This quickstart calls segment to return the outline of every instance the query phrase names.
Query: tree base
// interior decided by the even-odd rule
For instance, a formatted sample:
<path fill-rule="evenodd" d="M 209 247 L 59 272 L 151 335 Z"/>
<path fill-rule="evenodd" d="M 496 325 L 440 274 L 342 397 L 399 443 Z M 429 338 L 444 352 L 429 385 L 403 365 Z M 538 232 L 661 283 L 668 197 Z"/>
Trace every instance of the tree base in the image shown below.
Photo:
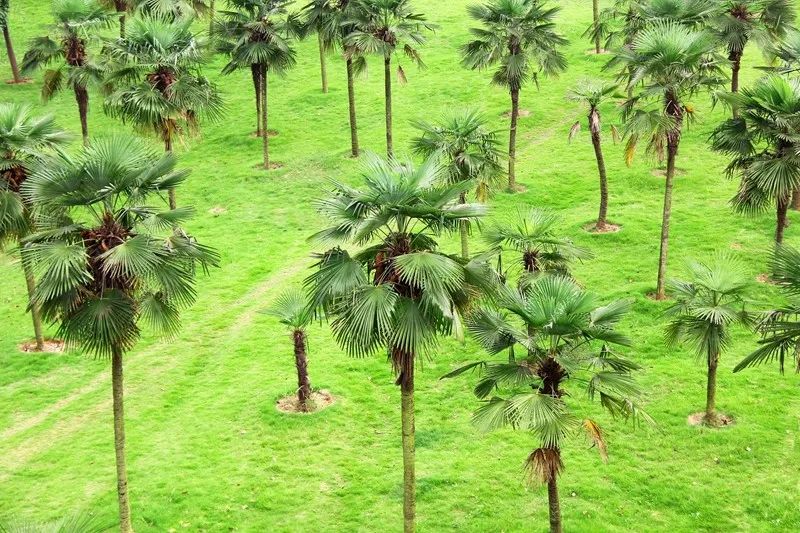
<path fill-rule="evenodd" d="M 518 112 L 518 118 L 525 118 L 530 116 L 531 115 L 531 111 L 526 109 L 519 109 Z M 502 117 L 506 118 L 510 118 L 511 116 L 511 111 L 506 111 L 501 114 Z"/>
<path fill-rule="evenodd" d="M 596 222 L 595 222 L 584 225 L 583 228 L 584 230 L 590 233 L 597 234 L 602 234 L 615 233 L 620 232 L 622 228 L 620 225 L 614 224 L 610 222 L 606 222 L 602 228 L 598 226 Z"/>
<path fill-rule="evenodd" d="M 605 55 L 611 53 L 611 51 L 603 48 L 601 48 L 599 54 L 594 47 L 590 49 L 586 50 L 586 55 Z"/>
<path fill-rule="evenodd" d="M 299 414 L 303 415 L 312 414 L 323 410 L 329 407 L 335 403 L 335 399 L 329 391 L 325 390 L 313 391 L 310 399 L 307 403 L 307 409 L 303 410 L 300 405 L 296 394 L 286 396 L 278 400 L 276 404 L 276 409 L 282 413 L 291 414 Z"/>
<path fill-rule="evenodd" d="M 279 169 L 284 167 L 284 164 L 280 162 L 271 162 L 269 168 L 269 170 L 274 170 Z M 258 170 L 266 170 L 263 163 L 262 163 L 255 165 L 254 168 Z"/>
<path fill-rule="evenodd" d="M 705 411 L 689 415 L 687 419 L 688 426 L 703 426 L 713 428 L 727 427 L 734 424 L 735 420 L 733 416 L 717 412 L 713 418 L 714 419 L 708 419 Z"/>
<path fill-rule="evenodd" d="M 13 85 L 19 85 L 28 84 L 33 82 L 32 78 L 25 77 L 25 78 L 20 79 L 19 81 L 12 79 L 6 80 L 6 84 Z"/>
<path fill-rule="evenodd" d="M 44 349 L 38 351 L 35 340 L 26 341 L 18 345 L 19 352 L 28 353 L 63 353 L 65 349 L 65 344 L 63 340 L 57 339 L 44 339 Z"/>

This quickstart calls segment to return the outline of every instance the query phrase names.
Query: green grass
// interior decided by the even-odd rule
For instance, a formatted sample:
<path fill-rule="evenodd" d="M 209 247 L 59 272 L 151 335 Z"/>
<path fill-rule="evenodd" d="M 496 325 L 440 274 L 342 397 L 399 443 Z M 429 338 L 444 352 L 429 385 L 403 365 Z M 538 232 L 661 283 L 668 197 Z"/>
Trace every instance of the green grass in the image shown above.
<path fill-rule="evenodd" d="M 198 209 L 191 231 L 222 252 L 222 267 L 201 281 L 199 302 L 184 315 L 185 327 L 174 341 L 145 338 L 126 360 L 126 410 L 130 487 L 137 531 L 400 531 L 402 506 L 399 397 L 385 358 L 349 359 L 335 344 L 325 326 L 310 329 L 310 368 L 313 386 L 331 390 L 339 401 L 314 416 L 286 416 L 275 411 L 275 401 L 295 388 L 290 339 L 275 319 L 260 314 L 283 288 L 302 282 L 311 261 L 307 236 L 321 226 L 310 200 L 324 193 L 328 178 L 359 182 L 358 163 L 346 157 L 349 145 L 344 65 L 330 59 L 331 92 L 320 92 L 314 40 L 301 44 L 298 67 L 270 88 L 270 126 L 281 132 L 272 142 L 273 156 L 284 168 L 268 173 L 254 169 L 260 158 L 259 140 L 250 136 L 255 126 L 249 72 L 220 78 L 221 57 L 205 70 L 219 82 L 229 108 L 227 121 L 203 127 L 203 135 L 180 148 L 181 164 L 194 172 L 177 199 Z M 688 427 L 686 417 L 704 407 L 704 366 L 686 349 L 666 349 L 663 342 L 663 305 L 645 297 L 655 286 L 664 179 L 651 174 L 654 163 L 640 156 L 631 168 L 624 167 L 621 146 L 606 145 L 611 191 L 610 219 L 624 227 L 618 234 L 590 235 L 580 228 L 595 217 L 598 194 L 593 154 L 586 130 L 568 146 L 568 126 L 585 114 L 563 98 L 581 76 L 598 74 L 606 59 L 585 54 L 591 45 L 579 37 L 592 15 L 588 2 L 565 0 L 560 27 L 570 39 L 568 73 L 523 91 L 522 104 L 532 115 L 520 121 L 518 179 L 528 190 L 518 195 L 498 194 L 491 202 L 496 214 L 527 206 L 553 208 L 563 215 L 565 231 L 597 256 L 576 269 L 579 281 L 604 299 L 632 298 L 635 308 L 620 328 L 635 340 L 628 354 L 645 368 L 639 379 L 648 394 L 646 407 L 659 423 L 658 430 L 635 430 L 600 414 L 608 433 L 610 460 L 604 465 L 588 443 L 576 441 L 564 451 L 565 473 L 561 479 L 563 518 L 568 531 L 800 530 L 800 379 L 768 367 L 733 375 L 731 368 L 755 343 L 743 330 L 721 363 L 718 407 L 736 417 L 736 426 L 718 430 Z M 46 520 L 84 509 L 113 525 L 116 509 L 109 363 L 80 354 L 36 355 L 18 353 L 16 346 L 30 336 L 23 275 L 12 257 L 0 256 L 0 515 Z M 546 490 L 525 487 L 521 463 L 537 442 L 531 435 L 510 430 L 481 435 L 470 425 L 475 377 L 440 382 L 438 377 L 481 354 L 475 344 L 445 340 L 423 367 L 417 381 L 418 523 L 421 531 L 546 531 Z M 688 171 L 676 180 L 670 262 L 671 275 L 681 274 L 684 260 L 727 249 L 743 260 L 753 278 L 762 272 L 773 229 L 772 215 L 749 219 L 733 215 L 726 203 L 737 187 L 721 175 L 726 161 L 707 150 L 706 136 L 726 114 L 703 98 L 697 101 L 699 119 L 684 136 L 678 166 Z M 428 70 L 407 69 L 410 84 L 395 91 L 396 151 L 403 152 L 414 133 L 408 122 L 433 116 L 448 106 L 480 106 L 500 131 L 507 127 L 508 94 L 488 84 L 489 74 L 462 70 L 457 47 L 467 40 L 466 0 L 416 0 L 416 6 L 441 27 L 422 51 Z M 362 147 L 383 152 L 382 70 L 374 60 L 368 77 L 356 85 Z M 48 1 L 15 0 L 10 23 L 19 54 L 49 19 Z M 130 134 L 129 129 L 104 117 L 98 95 L 92 92 L 90 130 L 93 135 Z M 65 128 L 79 132 L 75 100 L 67 93 L 46 106 Z M 23 86 L 0 85 L 0 100 L 38 103 L 41 76 Z M 757 52 L 748 50 L 744 84 L 756 78 Z M 787 242 L 800 245 L 800 217 L 794 212 Z M 758 284 L 753 297 L 763 301 L 775 293 Z M 607 124 L 617 120 L 613 107 L 604 109 Z M 454 237 L 444 245 L 457 251 Z"/>

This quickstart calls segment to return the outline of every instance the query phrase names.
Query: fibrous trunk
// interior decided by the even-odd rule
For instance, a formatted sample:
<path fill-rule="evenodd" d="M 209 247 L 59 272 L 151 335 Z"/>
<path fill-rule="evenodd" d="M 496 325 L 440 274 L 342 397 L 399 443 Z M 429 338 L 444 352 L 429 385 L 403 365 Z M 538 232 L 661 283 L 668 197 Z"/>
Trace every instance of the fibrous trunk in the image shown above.
<path fill-rule="evenodd" d="M 594 35 L 595 45 L 595 53 L 600 55 L 601 51 L 600 35 L 598 30 L 599 26 L 599 0 L 593 0 L 593 20 L 595 36 Z"/>
<path fill-rule="evenodd" d="M 261 137 L 263 133 L 262 116 L 262 104 L 261 99 L 262 95 L 261 84 L 260 65 L 256 64 L 251 64 L 251 72 L 254 89 L 255 97 L 257 121 L 256 136 Z"/>
<path fill-rule="evenodd" d="M 351 138 L 351 152 L 353 157 L 357 157 L 359 154 L 359 145 L 357 127 L 356 106 L 355 102 L 354 81 L 354 72 L 353 63 L 351 58 L 347 58 L 346 62 L 348 89 L 348 95 L 349 115 Z"/>
<path fill-rule="evenodd" d="M 34 299 L 35 287 L 35 283 L 34 274 L 29 263 L 23 259 L 22 264 L 26 280 L 27 290 L 29 298 L 29 306 L 34 328 L 36 348 L 39 352 L 44 351 L 44 342 L 40 308 Z"/>
<path fill-rule="evenodd" d="M 74 90 L 76 99 L 78 106 L 82 137 L 84 146 L 89 146 L 88 120 L 88 112 L 89 98 L 87 89 L 84 87 L 79 85 L 75 85 Z"/>
<path fill-rule="evenodd" d="M 385 84 L 385 108 L 386 136 L 387 154 L 390 159 L 393 155 L 392 130 L 392 93 L 391 70 L 391 59 L 389 55 L 384 58 Z"/>
<path fill-rule="evenodd" d="M 264 169 L 269 170 L 270 168 L 269 150 L 268 117 L 268 69 L 262 65 L 260 73 L 262 125 L 262 137 L 263 163 Z"/>
<path fill-rule="evenodd" d="M 731 62 L 731 93 L 738 93 L 739 89 L 739 79 L 741 64 L 742 54 L 741 52 L 731 51 L 729 54 L 729 59 Z M 739 115 L 737 106 L 733 103 L 732 110 L 732 114 L 733 118 L 738 118 Z"/>
<path fill-rule="evenodd" d="M 562 533 L 563 529 L 562 525 L 559 496 L 557 482 L 557 477 L 554 476 L 547 484 L 548 488 L 549 520 L 551 533 Z"/>
<path fill-rule="evenodd" d="M 297 394 L 299 407 L 301 411 L 306 412 L 309 410 L 309 402 L 311 398 L 312 391 L 308 374 L 308 368 L 306 348 L 307 345 L 305 331 L 298 329 L 293 332 L 294 351 L 298 382 Z"/>
<path fill-rule="evenodd" d="M 22 81 L 12 41 L 7 23 L 2 26 L 2 29 L 8 57 L 12 73 L 14 83 L 21 83 Z"/>
<path fill-rule="evenodd" d="M 172 142 L 171 133 L 168 128 L 164 131 L 164 135 L 165 153 L 172 153 Z M 168 191 L 169 203 L 170 209 L 174 210 L 177 206 L 175 189 L 171 187 Z"/>
<path fill-rule="evenodd" d="M 666 280 L 671 210 L 676 160 L 680 140 L 683 109 L 674 95 L 669 94 L 666 98 L 665 113 L 670 116 L 673 122 L 670 129 L 666 134 L 667 140 L 667 170 L 666 174 L 660 246 L 656 299 L 661 300 L 666 299 Z"/>
<path fill-rule="evenodd" d="M 461 243 L 462 259 L 469 259 L 469 243 L 468 239 L 469 235 L 469 220 L 461 220 L 459 226 Z M 466 204 L 466 197 L 465 193 L 461 193 L 459 200 L 459 204 Z"/>
<path fill-rule="evenodd" d="M 516 189 L 515 164 L 516 156 L 516 139 L 519 108 L 519 88 L 511 88 L 511 99 L 512 103 L 509 142 L 508 179 L 508 185 L 509 191 L 514 192 Z"/>
<path fill-rule="evenodd" d="M 133 533 L 128 492 L 128 487 L 125 446 L 124 407 L 123 396 L 123 370 L 122 351 L 114 346 L 112 350 L 112 376 L 113 410 L 115 445 L 118 501 L 119 509 L 120 529 L 121 533 Z"/>
<path fill-rule="evenodd" d="M 714 427 L 717 423 L 717 418 L 715 406 L 716 386 L 717 372 L 719 356 L 718 354 L 709 353 L 708 357 L 707 394 L 706 404 L 705 423 Z"/>
<path fill-rule="evenodd" d="M 324 41 L 322 36 L 318 31 L 318 40 L 320 60 L 320 66 L 322 89 L 323 94 L 328 92 L 328 85 L 327 68 L 326 61 L 325 46 Z"/>
<path fill-rule="evenodd" d="M 787 222 L 787 215 L 789 199 L 785 197 L 782 197 L 777 200 L 777 205 L 776 209 L 777 213 L 775 240 L 777 244 L 781 244 L 783 242 L 784 232 Z"/>
<path fill-rule="evenodd" d="M 415 429 L 414 396 L 414 367 L 413 354 L 401 353 L 405 360 L 401 363 L 402 369 L 399 378 L 401 393 L 401 424 L 402 434 L 403 468 L 404 473 L 403 486 L 404 503 L 403 507 L 404 525 L 404 533 L 411 533 L 415 532 L 415 490 L 416 486 L 415 469 Z"/>
<path fill-rule="evenodd" d="M 606 169 L 601 144 L 601 140 L 599 128 L 597 129 L 593 128 L 591 134 L 592 142 L 596 158 L 598 168 L 600 183 L 600 204 L 598 218 L 596 225 L 597 230 L 601 230 L 605 229 L 607 222 L 608 196 L 608 186 Z M 593 120 L 590 115 L 590 122 Z"/>

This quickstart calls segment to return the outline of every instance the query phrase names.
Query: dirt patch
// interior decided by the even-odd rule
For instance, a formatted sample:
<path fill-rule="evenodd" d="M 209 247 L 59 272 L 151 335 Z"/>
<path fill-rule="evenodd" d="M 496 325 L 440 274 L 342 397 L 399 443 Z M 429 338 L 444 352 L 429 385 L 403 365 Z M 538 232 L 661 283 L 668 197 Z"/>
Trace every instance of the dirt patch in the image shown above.
<path fill-rule="evenodd" d="M 735 419 L 730 415 L 721 413 L 717 413 L 716 419 L 713 424 L 706 424 L 706 412 L 698 412 L 688 416 L 687 423 L 691 426 L 721 427 L 729 426 L 735 424 Z"/>
<path fill-rule="evenodd" d="M 662 302 L 667 301 L 669 300 L 669 296 L 662 299 L 657 298 L 657 296 L 656 292 L 647 292 L 646 297 L 650 300 L 658 302 Z"/>
<path fill-rule="evenodd" d="M 227 213 L 227 209 L 223 207 L 219 206 L 215 206 L 209 210 L 209 212 L 212 216 L 217 217 L 226 213 Z"/>
<path fill-rule="evenodd" d="M 531 115 L 531 111 L 526 109 L 519 109 L 518 112 L 518 118 L 525 118 L 530 116 Z M 510 118 L 511 116 L 511 111 L 507 111 L 503 113 L 502 112 L 502 116 L 506 118 Z"/>
<path fill-rule="evenodd" d="M 590 223 L 583 226 L 584 230 L 590 233 L 597 234 L 602 234 L 615 233 L 619 232 L 623 228 L 619 225 L 613 224 L 614 223 L 607 222 L 603 228 L 598 228 L 596 223 Z"/>
<path fill-rule="evenodd" d="M 757 282 L 765 284 L 776 285 L 775 281 L 771 278 L 769 274 L 765 273 L 758 274 L 755 278 Z"/>
<path fill-rule="evenodd" d="M 6 84 L 13 85 L 29 84 L 33 81 L 32 78 L 25 77 L 26 78 L 21 78 L 21 81 L 17 81 L 13 79 L 6 80 Z"/>
<path fill-rule="evenodd" d="M 272 170 L 279 169 L 284 167 L 284 164 L 279 162 L 271 162 L 268 169 Z M 265 170 L 263 163 L 254 166 L 255 169 L 260 170 Z"/>
<path fill-rule="evenodd" d="M 656 168 L 651 170 L 651 174 L 655 177 L 659 177 L 666 178 L 666 168 Z M 688 172 L 684 169 L 680 168 L 675 168 L 675 176 L 685 176 Z"/>
<path fill-rule="evenodd" d="M 38 351 L 35 340 L 29 340 L 18 345 L 19 350 L 24 353 L 63 353 L 65 345 L 64 341 L 56 339 L 46 339 L 44 342 L 44 348 Z"/>
<path fill-rule="evenodd" d="M 276 406 L 277 410 L 284 413 L 295 414 L 312 414 L 323 410 L 330 406 L 335 402 L 335 398 L 326 390 L 320 390 L 312 393 L 311 401 L 309 407 L 309 411 L 301 411 L 296 395 L 290 395 L 282 398 L 277 401 Z"/>
<path fill-rule="evenodd" d="M 592 48 L 585 51 L 586 55 L 604 55 L 610 53 L 610 51 L 603 48 L 601 48 L 599 53 L 597 53 L 595 48 Z"/>

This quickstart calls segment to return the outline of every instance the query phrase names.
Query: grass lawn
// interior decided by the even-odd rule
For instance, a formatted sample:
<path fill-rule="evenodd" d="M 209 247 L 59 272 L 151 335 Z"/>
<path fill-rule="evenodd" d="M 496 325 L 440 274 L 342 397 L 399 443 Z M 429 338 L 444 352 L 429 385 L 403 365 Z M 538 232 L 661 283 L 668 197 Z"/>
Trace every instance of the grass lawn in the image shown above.
<path fill-rule="evenodd" d="M 179 338 L 166 341 L 146 337 L 127 359 L 125 379 L 129 477 L 135 527 L 140 531 L 400 531 L 402 506 L 399 393 L 385 358 L 350 359 L 338 348 L 324 325 L 309 330 L 311 385 L 332 391 L 338 401 L 312 417 L 279 414 L 274 403 L 296 387 L 290 337 L 274 318 L 261 314 L 284 288 L 299 284 L 308 273 L 313 248 L 305 237 L 323 226 L 310 201 L 325 192 L 327 179 L 360 182 L 358 162 L 350 158 L 344 61 L 330 58 L 331 93 L 321 94 L 315 38 L 300 45 L 298 67 L 270 85 L 270 127 L 280 131 L 272 140 L 272 157 L 284 166 L 268 173 L 254 168 L 261 158 L 249 72 L 221 77 L 221 56 L 205 69 L 219 83 L 228 107 L 227 120 L 203 127 L 202 136 L 179 147 L 180 165 L 193 170 L 177 201 L 198 208 L 189 230 L 222 253 L 222 266 L 200 281 L 198 303 L 186 314 Z M 594 157 L 586 128 L 571 145 L 566 141 L 570 124 L 586 115 L 563 97 L 580 77 L 598 75 L 607 58 L 586 54 L 591 45 L 579 36 L 592 18 L 589 2 L 564 0 L 559 29 L 570 38 L 568 73 L 522 90 L 521 107 L 531 113 L 520 121 L 518 175 L 524 194 L 498 194 L 490 201 L 495 216 L 530 206 L 556 209 L 564 218 L 564 230 L 597 256 L 576 268 L 577 279 L 604 300 L 631 298 L 635 306 L 620 328 L 635 340 L 627 355 L 645 367 L 639 378 L 658 429 L 635 430 L 598 413 L 608 432 L 610 460 L 604 465 L 588 442 L 574 441 L 564 451 L 565 472 L 560 482 L 566 531 L 800 531 L 800 377 L 768 367 L 733 375 L 731 369 L 754 345 L 754 337 L 742 330 L 720 364 L 718 408 L 736 417 L 735 425 L 717 431 L 687 426 L 687 416 L 705 406 L 705 367 L 689 349 L 665 349 L 661 314 L 666 305 L 646 298 L 655 286 L 664 180 L 642 152 L 628 169 L 620 145 L 605 145 L 611 192 L 610 219 L 623 227 L 619 234 L 591 235 L 581 229 L 596 216 L 598 189 Z M 14 258 L 0 254 L 0 515 L 48 520 L 82 509 L 113 525 L 117 515 L 109 363 L 80 354 L 20 354 L 16 346 L 31 336 L 22 272 Z M 521 464 L 537 443 L 531 435 L 509 430 L 484 435 L 472 427 L 474 376 L 440 382 L 440 376 L 481 354 L 475 343 L 446 340 L 423 364 L 417 383 L 418 524 L 420 531 L 547 531 L 547 490 L 526 487 Z M 764 270 L 774 226 L 773 215 L 742 219 L 726 205 L 737 186 L 723 176 L 725 160 L 707 149 L 706 138 L 726 112 L 703 98 L 697 100 L 698 120 L 683 137 L 673 208 L 670 272 L 679 276 L 686 260 L 726 249 L 741 259 L 754 279 Z M 414 119 L 431 118 L 447 107 L 479 106 L 499 131 L 507 128 L 508 94 L 489 84 L 490 74 L 466 71 L 459 66 L 459 46 L 468 39 L 467 0 L 415 0 L 416 7 L 441 27 L 421 51 L 428 67 L 420 72 L 406 64 L 409 85 L 395 88 L 395 150 L 407 153 Z M 368 76 L 356 85 L 362 147 L 379 153 L 384 150 L 381 63 L 373 59 Z M 56 115 L 61 126 L 80 132 L 74 96 L 66 92 L 45 107 L 39 103 L 40 74 L 30 85 L 0 85 L 0 101 L 29 102 Z M 14 0 L 10 22 L 19 55 L 50 19 L 47 0 Z M 131 134 L 129 128 L 104 117 L 98 93 L 91 92 L 89 128 L 92 135 Z M 757 78 L 758 53 L 748 48 L 743 84 Z M 786 241 L 800 246 L 800 216 L 793 211 Z M 754 282 L 754 300 L 769 301 L 774 289 Z M 617 120 L 614 108 L 603 108 L 607 125 Z M 447 238 L 443 246 L 456 252 L 457 237 Z"/>

